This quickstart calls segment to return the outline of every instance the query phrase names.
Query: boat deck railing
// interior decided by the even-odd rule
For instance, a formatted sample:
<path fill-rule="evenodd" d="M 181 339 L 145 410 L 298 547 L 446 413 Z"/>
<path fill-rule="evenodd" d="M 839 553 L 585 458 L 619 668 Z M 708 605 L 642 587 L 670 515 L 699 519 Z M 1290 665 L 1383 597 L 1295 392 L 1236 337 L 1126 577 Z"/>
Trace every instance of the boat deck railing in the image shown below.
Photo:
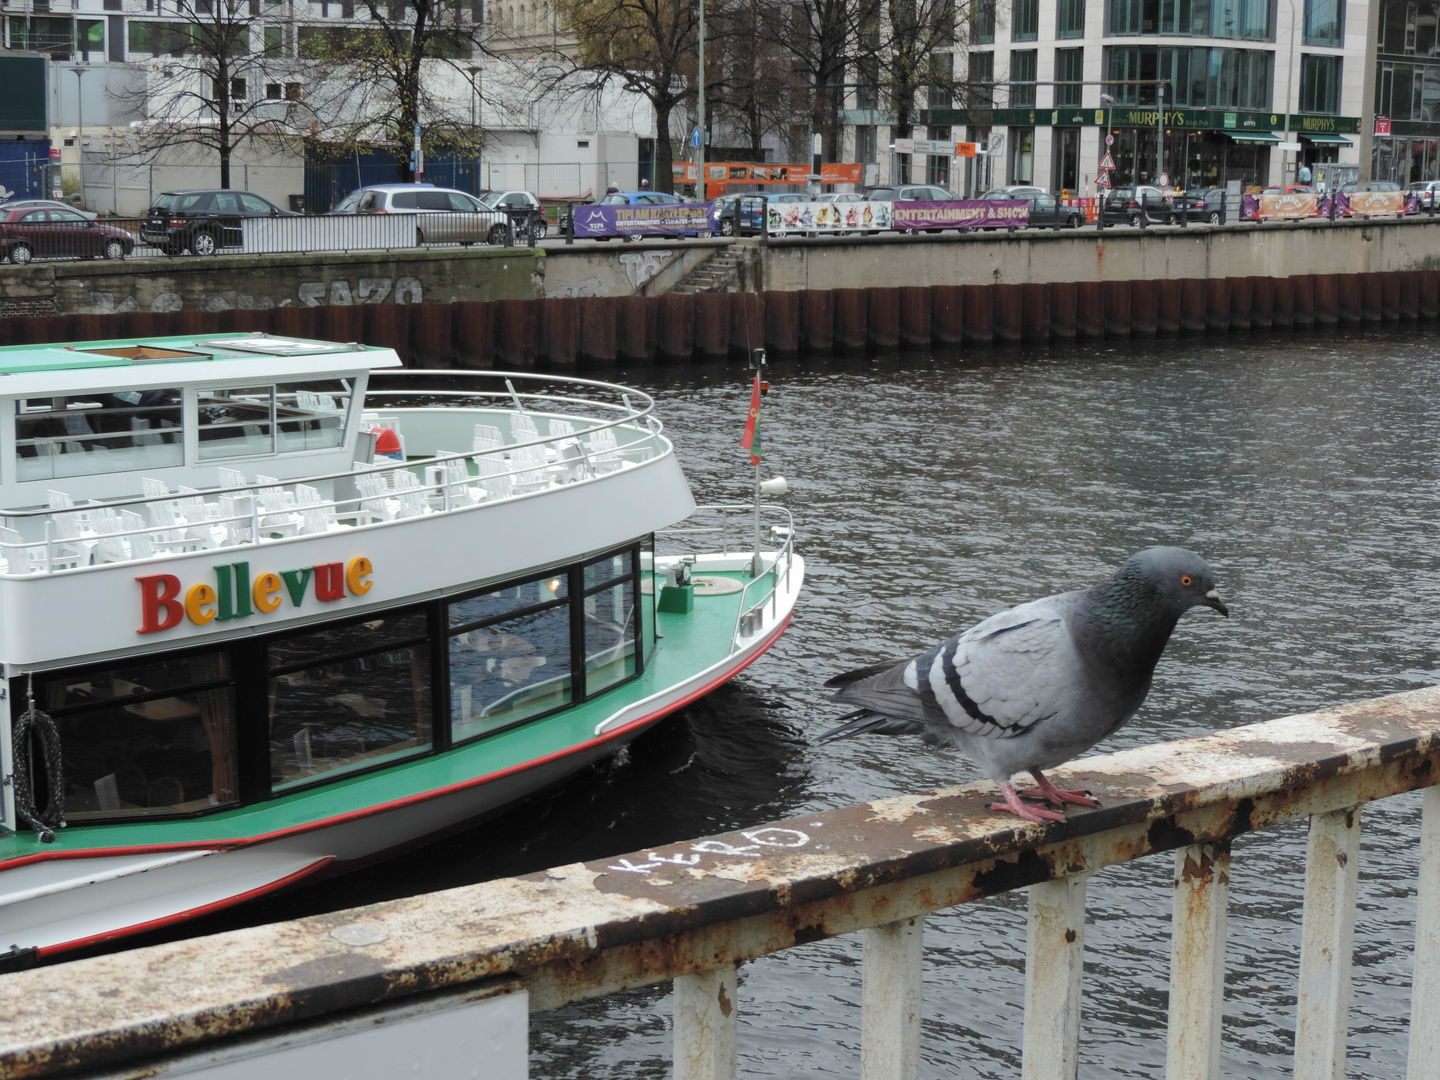
<path fill-rule="evenodd" d="M 144 479 L 142 496 L 78 503 L 61 490 L 51 490 L 49 507 L 0 510 L 0 577 L 17 577 L 94 568 L 211 549 L 241 549 L 288 537 L 314 535 L 464 510 L 486 504 L 600 480 L 672 451 L 649 396 L 629 388 L 591 380 L 507 373 L 406 371 L 379 374 L 366 398 L 364 427 L 374 431 L 397 426 L 397 412 L 450 408 L 505 424 L 476 424 L 467 434 L 473 448 L 390 461 L 358 462 L 349 470 L 289 478 L 249 475 L 218 461 L 222 483 L 211 488 L 169 487 L 162 480 Z M 518 392 L 513 381 L 529 378 L 545 383 L 542 392 Z M 440 385 L 417 387 L 415 383 L 440 380 Z"/>
<path fill-rule="evenodd" d="M 730 1080 L 748 1012 L 735 978 L 738 963 L 840 935 L 863 935 L 863 981 L 858 997 L 859 1073 L 866 1080 L 909 1080 L 917 1075 L 922 1043 L 922 924 L 932 913 L 1013 889 L 1029 891 L 1021 1077 L 1039 1080 L 1074 1078 L 1080 1058 L 1087 890 L 1107 888 L 1096 869 L 1163 854 L 1174 862 L 1166 1080 L 1219 1080 L 1232 840 L 1301 819 L 1310 821 L 1295 1013 L 1294 1074 L 1302 1080 L 1344 1080 L 1363 804 L 1423 788 L 1408 1076 L 1434 1077 L 1440 1043 L 1440 787 L 1440 687 L 1081 760 L 1052 774 L 1061 786 L 1089 789 L 1102 804 L 1059 823 L 1031 824 L 986 809 L 994 787 L 981 783 L 875 801 L 613 857 L 351 910 L 16 973 L 0 979 L 0 1075 L 12 1078 L 155 1072 L 220 1055 L 317 1044 L 350 1025 L 366 1039 L 390 1018 L 417 1060 L 438 1048 L 398 1022 L 421 1004 L 458 1000 L 469 1009 L 484 994 L 521 998 L 533 1013 L 673 979 L 675 1080 Z M 526 1032 L 509 1019 L 522 1065 Z M 1264 843 L 1247 845 L 1247 858 L 1265 859 Z M 844 1014 L 827 1012 L 830 1034 Z"/>
<path fill-rule="evenodd" d="M 744 583 L 731 639 L 730 654 L 739 650 L 764 624 L 764 607 L 770 605 L 772 621 L 778 614 L 780 596 L 789 592 L 794 553 L 794 521 L 789 509 L 773 506 L 757 505 L 756 504 L 710 504 L 697 506 L 694 514 L 683 523 L 662 533 L 666 540 L 699 538 L 719 538 L 721 556 L 728 556 L 732 551 L 753 553 L 749 580 Z M 776 549 L 767 553 L 759 549 L 767 536 Z M 769 588 L 756 600 L 750 594 L 767 584 Z M 745 540 L 736 537 L 751 528 L 748 548 Z M 783 524 L 766 523 L 776 516 L 783 516 Z"/>

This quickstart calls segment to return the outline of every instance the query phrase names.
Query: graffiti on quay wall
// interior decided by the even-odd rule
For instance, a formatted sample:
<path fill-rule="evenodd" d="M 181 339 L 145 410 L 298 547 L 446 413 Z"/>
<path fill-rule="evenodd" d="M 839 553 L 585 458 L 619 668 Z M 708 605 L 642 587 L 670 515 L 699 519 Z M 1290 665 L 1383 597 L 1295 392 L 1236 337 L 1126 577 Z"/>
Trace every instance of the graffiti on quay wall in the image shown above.
<path fill-rule="evenodd" d="M 127 295 L 109 291 L 88 292 L 88 311 L 97 314 L 142 311 L 172 311 L 186 309 L 211 311 L 265 309 L 290 306 L 353 305 L 386 303 L 410 304 L 423 302 L 423 286 L 417 277 L 406 275 L 396 278 L 384 277 L 360 278 L 353 283 L 345 279 L 300 283 L 294 296 L 259 295 L 248 293 L 203 293 L 188 300 L 175 291 L 164 291 L 153 295 L 147 303 L 142 303 L 133 292 Z"/>

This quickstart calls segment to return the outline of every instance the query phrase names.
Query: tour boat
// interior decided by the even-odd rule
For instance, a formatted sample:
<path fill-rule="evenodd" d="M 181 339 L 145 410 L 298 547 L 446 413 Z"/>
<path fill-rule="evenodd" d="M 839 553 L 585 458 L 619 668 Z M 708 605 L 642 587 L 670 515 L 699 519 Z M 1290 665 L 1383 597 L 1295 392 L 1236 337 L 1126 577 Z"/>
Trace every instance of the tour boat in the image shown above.
<path fill-rule="evenodd" d="M 647 394 L 601 381 L 513 373 L 405 371 L 393 350 L 252 333 L 0 348 L 0 699 L 0 959 L 0 970 L 194 916 L 373 861 L 477 821 L 612 753 L 665 716 L 730 679 L 773 645 L 789 622 L 804 573 L 787 511 L 755 501 L 699 509 Z"/>

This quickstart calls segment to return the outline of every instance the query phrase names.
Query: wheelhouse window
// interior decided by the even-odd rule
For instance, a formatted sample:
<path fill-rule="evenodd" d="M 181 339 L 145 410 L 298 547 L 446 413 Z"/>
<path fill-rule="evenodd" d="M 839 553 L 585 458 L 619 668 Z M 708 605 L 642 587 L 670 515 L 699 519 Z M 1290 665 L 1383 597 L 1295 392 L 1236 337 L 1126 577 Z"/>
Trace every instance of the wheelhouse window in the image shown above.
<path fill-rule="evenodd" d="M 304 383 L 206 388 L 198 392 L 197 404 L 199 456 L 203 460 L 333 448 L 341 446 L 353 389 L 347 380 L 324 380 Z"/>
<path fill-rule="evenodd" d="M 635 579 L 632 553 L 628 551 L 587 565 L 584 569 L 585 594 L 583 607 L 585 652 L 585 693 L 590 696 L 627 680 L 637 673 L 636 642 Z"/>
<path fill-rule="evenodd" d="M 429 623 L 425 610 L 411 610 L 333 626 L 271 641 L 266 650 L 271 790 L 277 793 L 428 752 L 432 743 Z"/>
<path fill-rule="evenodd" d="M 16 404 L 17 479 L 23 481 L 183 465 L 182 395 L 178 387 L 23 399 Z"/>
<path fill-rule="evenodd" d="M 569 705 L 574 697 L 571 663 L 572 642 L 569 573 L 562 571 L 455 602 L 448 605 L 451 719 L 451 737 L 457 743 Z"/>
<path fill-rule="evenodd" d="M 36 680 L 36 701 L 56 722 L 64 751 L 65 815 L 71 820 L 183 814 L 231 804 L 237 801 L 235 695 L 230 656 L 224 650 L 161 658 L 139 659 L 104 668 L 80 669 Z M 39 773 L 41 757 L 35 753 L 32 766 Z"/>

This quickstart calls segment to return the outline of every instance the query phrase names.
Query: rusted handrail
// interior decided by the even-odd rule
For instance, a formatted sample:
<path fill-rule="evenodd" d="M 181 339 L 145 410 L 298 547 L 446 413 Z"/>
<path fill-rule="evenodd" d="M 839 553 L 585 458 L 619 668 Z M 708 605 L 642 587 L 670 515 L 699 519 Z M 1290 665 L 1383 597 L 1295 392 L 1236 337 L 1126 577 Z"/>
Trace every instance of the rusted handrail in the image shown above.
<path fill-rule="evenodd" d="M 1168 1078 L 1217 1077 L 1230 840 L 1306 816 L 1311 819 L 1296 1039 L 1297 1076 L 1343 1078 L 1361 805 L 1425 787 L 1411 1062 L 1433 1049 L 1440 990 L 1432 956 L 1440 927 L 1440 735 L 1440 687 L 1083 760 L 1054 777 L 1095 792 L 1104 805 L 1052 825 L 1031 825 L 987 811 L 990 785 L 975 784 L 875 802 L 630 854 L 343 912 L 19 973 L 0 980 L 0 1076 L 20 1078 L 157 1063 L 236 1035 L 294 1034 L 374 1006 L 401 1008 L 430 991 L 474 989 L 498 979 L 521 980 L 532 1012 L 675 978 L 677 1078 L 699 1076 L 697 1046 L 714 1050 L 702 1075 L 722 1076 L 725 1033 L 734 1056 L 734 964 L 824 937 L 865 931 L 864 1076 L 900 1078 L 919 1047 L 920 921 L 931 911 L 1021 887 L 1031 889 L 1026 1009 L 1043 1020 L 1025 1027 L 1025 1076 L 1072 1075 L 1078 1047 L 1085 877 L 1096 868 L 1172 851 L 1177 871 Z"/>

